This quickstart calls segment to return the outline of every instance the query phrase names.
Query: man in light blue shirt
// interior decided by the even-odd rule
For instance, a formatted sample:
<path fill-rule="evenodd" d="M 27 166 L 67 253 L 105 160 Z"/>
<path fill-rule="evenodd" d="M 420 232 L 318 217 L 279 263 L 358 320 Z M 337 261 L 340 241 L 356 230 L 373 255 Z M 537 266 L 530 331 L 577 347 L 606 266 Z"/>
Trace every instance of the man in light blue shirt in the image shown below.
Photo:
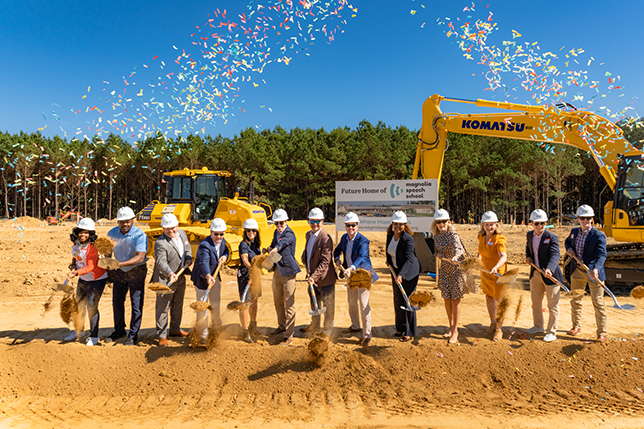
<path fill-rule="evenodd" d="M 108 337 L 113 341 L 126 336 L 125 323 L 125 300 L 129 289 L 132 310 L 129 335 L 124 345 L 138 345 L 138 332 L 141 325 L 145 280 L 147 272 L 146 262 L 147 244 L 147 237 L 143 231 L 137 227 L 133 226 L 135 215 L 132 209 L 128 207 L 123 207 L 118 210 L 117 215 L 118 226 L 108 232 L 108 236 L 115 244 L 113 251 L 114 258 L 119 262 L 120 268 L 113 272 L 113 296 L 114 332 Z"/>

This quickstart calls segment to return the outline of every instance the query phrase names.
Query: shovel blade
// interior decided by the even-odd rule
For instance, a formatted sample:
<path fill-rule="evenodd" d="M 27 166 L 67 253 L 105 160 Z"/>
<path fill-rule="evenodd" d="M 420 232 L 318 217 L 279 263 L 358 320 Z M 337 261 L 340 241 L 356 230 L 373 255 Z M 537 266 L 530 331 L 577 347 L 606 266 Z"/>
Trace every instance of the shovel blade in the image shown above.
<path fill-rule="evenodd" d="M 634 310 L 636 307 L 634 305 L 630 304 L 624 304 L 622 305 L 616 304 L 612 307 L 622 310 Z"/>
<path fill-rule="evenodd" d="M 323 307 L 323 308 L 316 310 L 318 311 L 310 310 L 309 309 L 309 314 L 313 315 L 314 316 L 319 316 L 325 313 L 326 309 L 326 307 Z"/>

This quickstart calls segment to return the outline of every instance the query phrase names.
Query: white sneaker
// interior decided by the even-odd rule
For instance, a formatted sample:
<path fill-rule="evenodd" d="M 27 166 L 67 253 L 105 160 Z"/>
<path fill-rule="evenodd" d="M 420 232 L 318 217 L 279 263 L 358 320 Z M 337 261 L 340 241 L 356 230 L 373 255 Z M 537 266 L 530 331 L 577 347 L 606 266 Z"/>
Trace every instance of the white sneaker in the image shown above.
<path fill-rule="evenodd" d="M 557 340 L 557 339 L 556 335 L 552 333 L 547 333 L 549 334 L 546 334 L 543 340 L 543 341 L 547 342 L 551 342 Z"/>
<path fill-rule="evenodd" d="M 535 326 L 533 326 L 533 327 L 525 331 L 526 333 L 531 334 L 537 334 L 545 332 L 543 328 L 539 328 Z"/>
<path fill-rule="evenodd" d="M 87 346 L 93 346 L 97 345 L 99 341 L 98 337 L 88 337 L 86 343 Z"/>
<path fill-rule="evenodd" d="M 67 342 L 71 341 L 75 341 L 77 338 L 77 336 L 76 331 L 72 331 L 69 335 L 64 338 L 64 341 L 68 341 Z"/>

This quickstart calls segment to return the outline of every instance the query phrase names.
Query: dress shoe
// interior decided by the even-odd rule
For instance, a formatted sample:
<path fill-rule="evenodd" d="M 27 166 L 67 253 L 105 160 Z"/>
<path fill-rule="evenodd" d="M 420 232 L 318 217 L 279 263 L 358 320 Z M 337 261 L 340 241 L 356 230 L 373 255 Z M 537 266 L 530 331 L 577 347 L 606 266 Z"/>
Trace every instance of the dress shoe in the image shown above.
<path fill-rule="evenodd" d="M 171 337 L 185 337 L 189 336 L 189 332 L 187 332 L 183 330 L 180 330 L 176 332 L 170 332 L 169 335 Z"/>
<path fill-rule="evenodd" d="M 124 346 L 138 346 L 139 343 L 138 340 L 139 339 L 128 337 L 126 341 L 124 342 Z"/>
<path fill-rule="evenodd" d="M 525 332 L 529 334 L 540 334 L 544 332 L 544 330 L 545 329 L 534 326 L 529 329 L 528 328 Z"/>
<path fill-rule="evenodd" d="M 117 340 L 126 336 L 128 334 L 125 332 L 120 332 L 114 331 L 107 337 L 105 341 L 108 342 L 112 342 Z"/>
<path fill-rule="evenodd" d="M 607 342 L 607 338 L 606 335 L 599 335 L 596 341 L 600 343 L 605 343 Z"/>
<path fill-rule="evenodd" d="M 578 327 L 574 327 L 566 333 L 569 335 L 575 336 L 580 334 L 581 332 L 581 328 Z"/>
<path fill-rule="evenodd" d="M 276 336 L 284 333 L 287 330 L 278 327 L 274 330 L 270 332 L 271 337 L 272 336 Z"/>
<path fill-rule="evenodd" d="M 371 339 L 369 336 L 368 338 L 364 338 L 361 343 L 362 348 L 363 347 L 365 347 L 369 346 Z"/>
<path fill-rule="evenodd" d="M 160 338 L 158 344 L 159 347 L 167 347 L 169 343 L 168 342 L 167 338 Z"/>
<path fill-rule="evenodd" d="M 341 333 L 348 334 L 360 332 L 363 330 L 360 328 L 355 328 L 349 327 L 341 331 L 343 332 Z"/>

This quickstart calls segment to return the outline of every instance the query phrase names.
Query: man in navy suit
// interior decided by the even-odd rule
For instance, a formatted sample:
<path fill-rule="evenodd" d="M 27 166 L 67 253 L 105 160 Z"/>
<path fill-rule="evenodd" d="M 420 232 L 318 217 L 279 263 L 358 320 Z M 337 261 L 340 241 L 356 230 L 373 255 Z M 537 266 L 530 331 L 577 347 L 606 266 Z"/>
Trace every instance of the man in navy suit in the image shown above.
<path fill-rule="evenodd" d="M 369 254 L 369 240 L 363 235 L 358 232 L 359 226 L 359 218 L 354 212 L 348 212 L 343 220 L 347 232 L 341 237 L 340 241 L 333 254 L 336 266 L 344 268 L 344 277 L 348 279 L 353 271 L 357 269 L 364 269 L 370 272 L 372 284 L 379 278 L 372 267 Z M 346 333 L 352 333 L 361 331 L 360 327 L 362 322 L 362 328 L 363 336 L 362 345 L 366 347 L 371 339 L 371 311 L 369 303 L 369 289 L 361 288 L 347 288 L 348 303 L 351 326 L 343 331 Z M 344 255 L 343 262 L 340 261 L 340 254 Z"/>
<path fill-rule="evenodd" d="M 544 321 L 542 307 L 543 296 L 546 295 L 549 313 L 548 324 L 544 341 L 548 342 L 555 341 L 559 317 L 559 304 L 560 286 L 550 278 L 555 277 L 558 281 L 563 281 L 563 275 L 559 266 L 560 253 L 558 236 L 544 229 L 548 219 L 546 213 L 538 208 L 531 213 L 530 220 L 534 230 L 527 233 L 526 254 L 526 263 L 534 265 L 541 269 L 545 275 L 541 274 L 532 266 L 530 272 L 530 285 L 534 326 L 526 331 L 531 334 L 544 333 Z"/>
<path fill-rule="evenodd" d="M 570 235 L 565 242 L 566 251 L 571 256 L 576 255 L 590 270 L 589 274 L 572 259 L 571 264 L 571 292 L 579 294 L 571 300 L 572 329 L 567 334 L 572 335 L 578 335 L 581 331 L 582 298 L 586 285 L 588 284 L 594 308 L 597 328 L 597 342 L 606 342 L 606 334 L 607 316 L 603 298 L 604 292 L 603 288 L 596 280 L 604 281 L 606 277 L 604 267 L 607 255 L 605 234 L 592 227 L 592 223 L 594 215 L 593 209 L 585 204 L 577 209 L 577 217 L 580 227 L 572 229 Z"/>
<path fill-rule="evenodd" d="M 276 263 L 272 284 L 274 301 L 278 322 L 278 326 L 270 335 L 284 335 L 280 345 L 288 346 L 292 344 L 295 327 L 295 291 L 296 285 L 295 280 L 296 274 L 301 271 L 294 256 L 296 247 L 296 237 L 294 233 L 287 225 L 288 216 L 285 210 L 277 209 L 273 214 L 273 219 L 275 226 L 274 236 L 268 251 L 272 254 L 277 253 L 281 254 L 281 260 Z"/>
<path fill-rule="evenodd" d="M 215 218 L 211 223 L 210 228 L 211 234 L 200 243 L 196 255 L 194 267 L 191 278 L 195 286 L 197 300 L 201 300 L 210 286 L 211 289 L 207 297 L 212 308 L 211 312 L 212 326 L 216 329 L 220 328 L 222 324 L 220 313 L 221 276 L 218 272 L 216 279 L 213 275 L 219 264 L 223 264 L 229 259 L 229 251 L 224 238 L 224 234 L 227 228 L 225 221 L 220 218 Z M 197 312 L 197 323 L 195 328 L 202 338 L 204 343 L 208 335 L 207 311 L 202 312 Z"/>

